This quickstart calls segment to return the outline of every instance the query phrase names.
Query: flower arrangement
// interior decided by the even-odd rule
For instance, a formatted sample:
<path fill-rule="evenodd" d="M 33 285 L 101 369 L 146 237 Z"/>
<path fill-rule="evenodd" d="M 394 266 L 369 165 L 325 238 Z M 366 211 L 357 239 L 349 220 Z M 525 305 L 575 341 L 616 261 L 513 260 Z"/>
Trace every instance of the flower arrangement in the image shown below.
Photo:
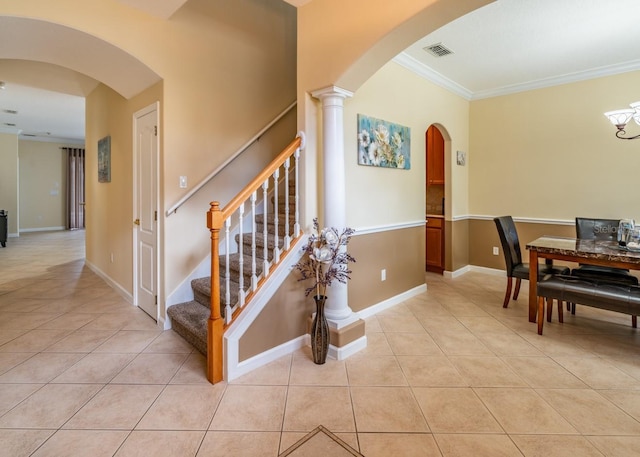
<path fill-rule="evenodd" d="M 318 219 L 314 218 L 314 227 L 315 233 L 311 235 L 308 242 L 303 248 L 306 255 L 294 266 L 301 274 L 299 281 L 314 280 L 313 284 L 305 290 L 305 297 L 315 290 L 317 297 L 326 296 L 326 289 L 335 280 L 345 284 L 352 272 L 348 267 L 348 262 L 355 262 L 354 258 L 340 247 L 347 245 L 352 235 L 355 231 L 350 228 L 345 228 L 340 234 L 336 228 L 324 228 L 320 231 Z"/>

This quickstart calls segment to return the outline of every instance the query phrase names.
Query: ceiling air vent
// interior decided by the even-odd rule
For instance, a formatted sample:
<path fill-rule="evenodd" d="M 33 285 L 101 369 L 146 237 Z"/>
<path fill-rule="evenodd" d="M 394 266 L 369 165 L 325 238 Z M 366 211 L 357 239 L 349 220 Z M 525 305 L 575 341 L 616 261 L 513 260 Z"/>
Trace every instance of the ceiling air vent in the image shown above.
<path fill-rule="evenodd" d="M 442 57 L 453 53 L 454 52 L 450 50 L 440 43 L 437 43 L 423 48 L 424 50 L 433 55 L 436 57 Z"/>
<path fill-rule="evenodd" d="M 18 111 L 9 109 L 4 109 L 3 112 L 7 114 L 18 114 Z"/>

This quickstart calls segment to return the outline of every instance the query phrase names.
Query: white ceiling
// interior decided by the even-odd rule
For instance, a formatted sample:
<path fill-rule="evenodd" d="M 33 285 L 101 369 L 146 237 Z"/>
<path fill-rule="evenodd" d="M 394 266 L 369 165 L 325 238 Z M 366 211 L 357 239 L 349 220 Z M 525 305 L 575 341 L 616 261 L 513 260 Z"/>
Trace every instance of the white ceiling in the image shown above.
<path fill-rule="evenodd" d="M 430 80 L 471 100 L 640 69 L 640 0 L 498 0 L 463 17 L 426 36 L 397 56 L 394 60 Z M 84 138 L 84 97 L 98 82 L 79 73 L 50 65 L 22 61 L 22 65 L 49 65 L 47 70 L 13 72 L 15 61 L 0 59 L 0 81 L 6 81 L 6 90 L 0 90 L 0 132 L 18 130 L 23 134 L 37 134 L 41 140 L 63 139 L 81 143 Z M 155 0 L 119 0 L 124 3 L 164 18 L 170 17 L 187 0 L 169 0 L 161 9 L 153 8 L 160 3 Z M 422 49 L 438 42 L 454 53 L 438 59 Z M 49 75 L 50 70 L 54 78 L 46 82 L 25 75 Z M 294 5 L 305 3 L 310 0 L 285 0 Z M 5 113 L 6 109 L 19 111 L 17 115 Z"/>

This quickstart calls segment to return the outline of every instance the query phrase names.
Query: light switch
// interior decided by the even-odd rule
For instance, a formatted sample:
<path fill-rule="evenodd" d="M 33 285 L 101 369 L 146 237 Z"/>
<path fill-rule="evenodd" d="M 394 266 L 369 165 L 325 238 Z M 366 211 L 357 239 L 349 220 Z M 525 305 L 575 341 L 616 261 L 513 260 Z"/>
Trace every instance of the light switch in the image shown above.
<path fill-rule="evenodd" d="M 179 184 L 180 188 L 187 188 L 187 177 L 185 176 L 180 176 L 179 179 Z"/>

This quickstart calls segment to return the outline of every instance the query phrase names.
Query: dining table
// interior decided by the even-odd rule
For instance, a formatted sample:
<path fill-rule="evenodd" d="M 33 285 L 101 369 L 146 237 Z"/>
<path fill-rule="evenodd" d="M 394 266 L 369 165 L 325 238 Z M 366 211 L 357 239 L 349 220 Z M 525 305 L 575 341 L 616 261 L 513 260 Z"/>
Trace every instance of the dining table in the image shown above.
<path fill-rule="evenodd" d="M 640 252 L 621 246 L 614 240 L 591 240 L 565 237 L 549 236 L 543 236 L 526 244 L 526 248 L 529 252 L 529 322 L 536 322 L 537 308 L 537 288 L 538 278 L 537 269 L 530 266 L 537 265 L 539 258 L 551 260 L 556 260 L 574 263 L 598 265 L 633 270 L 640 270 Z"/>

